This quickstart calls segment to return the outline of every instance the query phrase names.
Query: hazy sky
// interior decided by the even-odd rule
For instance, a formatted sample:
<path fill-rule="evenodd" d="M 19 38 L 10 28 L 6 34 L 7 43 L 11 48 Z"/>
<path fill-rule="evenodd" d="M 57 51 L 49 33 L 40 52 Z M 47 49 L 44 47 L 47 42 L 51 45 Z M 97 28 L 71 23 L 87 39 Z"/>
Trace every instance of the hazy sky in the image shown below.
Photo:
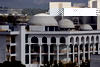
<path fill-rule="evenodd" d="M 74 2 L 74 0 L 0 0 L 0 6 L 14 8 L 48 8 L 49 1 L 50 2 Z M 87 3 L 87 0 L 76 0 L 77 4 L 78 2 L 83 3 Z"/>

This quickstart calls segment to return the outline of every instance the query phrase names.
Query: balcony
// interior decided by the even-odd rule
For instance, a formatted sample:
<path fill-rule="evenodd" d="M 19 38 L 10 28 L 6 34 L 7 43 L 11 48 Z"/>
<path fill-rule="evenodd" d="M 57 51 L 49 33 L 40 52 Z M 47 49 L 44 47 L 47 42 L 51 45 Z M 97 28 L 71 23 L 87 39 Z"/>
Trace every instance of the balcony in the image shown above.
<path fill-rule="evenodd" d="M 6 55 L 10 55 L 11 53 L 11 51 L 10 50 L 6 50 Z"/>
<path fill-rule="evenodd" d="M 40 63 L 35 60 L 31 60 L 31 64 L 38 64 Z"/>
<path fill-rule="evenodd" d="M 67 50 L 60 50 L 59 53 L 67 53 Z"/>

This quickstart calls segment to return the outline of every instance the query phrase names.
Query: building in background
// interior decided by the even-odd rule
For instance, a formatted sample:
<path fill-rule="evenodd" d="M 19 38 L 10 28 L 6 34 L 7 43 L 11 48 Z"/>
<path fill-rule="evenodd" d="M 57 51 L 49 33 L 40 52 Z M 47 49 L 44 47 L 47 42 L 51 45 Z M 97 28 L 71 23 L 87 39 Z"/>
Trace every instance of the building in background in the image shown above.
<path fill-rule="evenodd" d="M 17 16 L 21 16 L 22 14 L 22 9 L 0 9 L 0 15 L 8 16 L 9 15 Z"/>

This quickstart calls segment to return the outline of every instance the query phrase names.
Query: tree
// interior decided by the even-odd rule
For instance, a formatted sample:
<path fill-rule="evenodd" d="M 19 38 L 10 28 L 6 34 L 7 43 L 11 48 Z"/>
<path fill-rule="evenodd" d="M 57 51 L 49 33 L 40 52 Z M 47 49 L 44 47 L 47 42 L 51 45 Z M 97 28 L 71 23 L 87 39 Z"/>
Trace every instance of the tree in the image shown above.
<path fill-rule="evenodd" d="M 55 60 L 54 63 L 53 67 L 58 67 L 57 60 Z"/>
<path fill-rule="evenodd" d="M 0 67 L 27 67 L 20 62 L 22 61 L 9 62 L 11 61 L 5 61 L 2 63 L 0 63 Z"/>
<path fill-rule="evenodd" d="M 13 25 L 16 25 L 17 19 L 20 17 L 16 16 L 12 16 L 10 14 L 7 18 L 7 22 L 9 23 L 13 23 Z"/>
<path fill-rule="evenodd" d="M 60 60 L 59 63 L 59 67 L 64 67 L 64 65 Z"/>

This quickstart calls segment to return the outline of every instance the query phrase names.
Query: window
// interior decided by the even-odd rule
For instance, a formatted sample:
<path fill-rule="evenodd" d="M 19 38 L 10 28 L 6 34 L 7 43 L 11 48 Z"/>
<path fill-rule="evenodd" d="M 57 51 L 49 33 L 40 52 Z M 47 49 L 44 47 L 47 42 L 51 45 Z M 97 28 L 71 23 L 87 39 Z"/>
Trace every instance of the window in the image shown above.
<path fill-rule="evenodd" d="M 56 43 L 56 38 L 54 37 L 51 38 L 51 43 Z"/>
<path fill-rule="evenodd" d="M 15 35 L 11 35 L 11 43 L 15 43 Z"/>
<path fill-rule="evenodd" d="M 47 43 L 47 38 L 45 37 L 43 37 L 42 40 L 43 43 Z"/>
<path fill-rule="evenodd" d="M 14 62 L 15 60 L 15 56 L 12 56 L 11 58 L 11 62 Z"/>
<path fill-rule="evenodd" d="M 34 43 L 38 43 L 38 38 L 36 37 L 32 37 L 31 42 Z"/>
<path fill-rule="evenodd" d="M 47 44 L 43 44 L 43 51 L 44 53 L 48 53 L 48 45 Z"/>
<path fill-rule="evenodd" d="M 15 46 L 11 46 L 11 54 L 15 54 L 16 53 L 15 48 Z"/>
<path fill-rule="evenodd" d="M 60 43 L 65 43 L 65 38 L 63 37 L 60 38 Z"/>
<path fill-rule="evenodd" d="M 32 44 L 31 47 L 31 53 L 39 53 L 39 49 L 40 49 L 38 44 Z"/>
<path fill-rule="evenodd" d="M 28 64 L 29 64 L 29 55 L 26 55 L 25 58 L 25 63 Z"/>
<path fill-rule="evenodd" d="M 29 53 L 29 45 L 25 45 L 25 53 Z"/>
<path fill-rule="evenodd" d="M 25 43 L 28 43 L 28 34 L 26 34 L 25 37 Z"/>

